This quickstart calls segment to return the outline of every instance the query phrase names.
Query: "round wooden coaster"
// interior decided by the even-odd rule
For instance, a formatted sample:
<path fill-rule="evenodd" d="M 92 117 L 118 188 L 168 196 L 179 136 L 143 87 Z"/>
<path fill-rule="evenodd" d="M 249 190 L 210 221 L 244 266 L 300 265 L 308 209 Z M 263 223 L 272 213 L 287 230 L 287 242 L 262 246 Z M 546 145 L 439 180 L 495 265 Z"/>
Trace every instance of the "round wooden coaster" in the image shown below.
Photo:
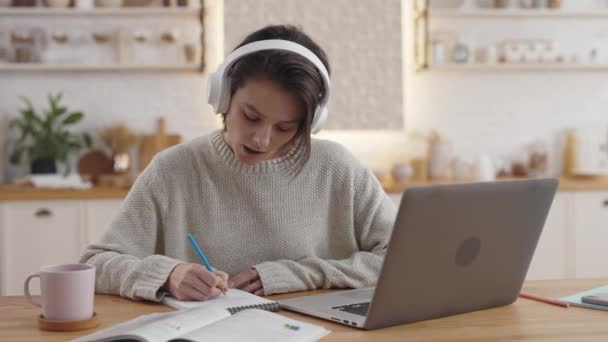
<path fill-rule="evenodd" d="M 90 319 L 71 321 L 66 321 L 48 320 L 44 318 L 41 313 L 38 317 L 38 323 L 39 329 L 49 331 L 73 331 L 84 330 L 94 328 L 100 325 L 95 312 Z"/>

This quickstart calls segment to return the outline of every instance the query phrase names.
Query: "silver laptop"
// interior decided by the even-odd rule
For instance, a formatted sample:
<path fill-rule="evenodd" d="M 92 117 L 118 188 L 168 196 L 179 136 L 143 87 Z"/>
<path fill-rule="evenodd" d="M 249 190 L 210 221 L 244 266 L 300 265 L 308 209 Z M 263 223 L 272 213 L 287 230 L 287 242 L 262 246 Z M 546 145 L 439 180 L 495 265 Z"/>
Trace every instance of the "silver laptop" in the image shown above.
<path fill-rule="evenodd" d="M 373 329 L 447 316 L 511 304 L 516 300 L 520 291 L 558 185 L 557 179 L 537 179 L 533 180 L 507 181 L 451 185 L 420 186 L 409 188 L 404 192 L 380 275 L 376 287 L 341 291 L 278 301 L 283 308 L 364 329 Z"/>

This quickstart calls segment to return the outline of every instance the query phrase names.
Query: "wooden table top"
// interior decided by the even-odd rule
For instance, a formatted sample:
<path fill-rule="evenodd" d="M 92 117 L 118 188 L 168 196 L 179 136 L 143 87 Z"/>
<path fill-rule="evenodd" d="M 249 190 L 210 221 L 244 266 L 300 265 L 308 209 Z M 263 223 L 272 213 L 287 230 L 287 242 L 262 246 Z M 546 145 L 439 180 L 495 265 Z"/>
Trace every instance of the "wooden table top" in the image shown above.
<path fill-rule="evenodd" d="M 565 308 L 520 298 L 514 304 L 503 307 L 371 331 L 364 331 L 295 313 L 280 311 L 283 315 L 324 326 L 333 332 L 321 341 L 406 341 L 421 340 L 484 341 L 512 340 L 525 341 L 549 340 L 554 341 L 608 341 L 608 312 L 604 311 L 573 307 Z M 11 297 L 0 297 L 0 341 L 28 342 L 33 341 L 64 341 L 93 332 L 95 330 L 68 333 L 60 332 L 47 332 L 38 330 L 36 318 L 41 310 L 27 303 L 22 295 Z M 96 295 L 95 308 L 101 323 L 98 330 L 148 313 L 171 311 L 171 309 L 160 304 L 136 302 L 115 296 Z M 528 293 L 555 298 L 585 290 L 594 287 L 608 284 L 608 279 L 587 280 L 529 281 L 524 286 L 524 291 Z M 272 296 L 268 298 L 277 299 L 317 293 L 321 291 L 307 292 Z"/>

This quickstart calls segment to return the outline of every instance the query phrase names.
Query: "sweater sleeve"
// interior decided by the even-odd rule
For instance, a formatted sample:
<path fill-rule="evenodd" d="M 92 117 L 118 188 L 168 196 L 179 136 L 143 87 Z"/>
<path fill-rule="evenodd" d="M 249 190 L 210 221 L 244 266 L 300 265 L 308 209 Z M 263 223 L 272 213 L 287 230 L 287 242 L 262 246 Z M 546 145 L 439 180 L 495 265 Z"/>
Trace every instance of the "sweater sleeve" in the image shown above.
<path fill-rule="evenodd" d="M 357 241 L 359 250 L 346 259 L 334 260 L 328 260 L 310 256 L 299 260 L 283 260 L 264 262 L 254 266 L 261 278 L 265 295 L 276 293 L 292 292 L 322 288 L 357 288 L 375 286 L 383 261 L 396 213 L 396 207 L 384 191 L 375 177 L 367 170 L 361 170 L 355 186 L 354 203 L 354 228 L 349 223 L 345 230 L 344 234 L 352 234 L 353 228 Z"/>
<path fill-rule="evenodd" d="M 163 190 L 155 172 L 155 166 L 153 162 L 137 179 L 125 200 L 118 215 L 115 217 L 99 242 L 88 246 L 79 261 L 96 266 L 96 293 L 114 294 L 137 300 L 142 300 L 160 301 L 166 293 L 158 290 L 166 281 L 171 271 L 180 261 L 162 255 L 162 233 L 164 204 L 161 199 Z"/>

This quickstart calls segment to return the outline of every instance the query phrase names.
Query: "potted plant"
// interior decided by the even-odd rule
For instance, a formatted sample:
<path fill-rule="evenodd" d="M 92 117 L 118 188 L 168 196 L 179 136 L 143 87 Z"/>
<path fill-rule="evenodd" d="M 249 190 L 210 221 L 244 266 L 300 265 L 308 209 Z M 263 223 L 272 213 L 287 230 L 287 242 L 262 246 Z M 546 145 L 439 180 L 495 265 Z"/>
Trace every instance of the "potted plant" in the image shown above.
<path fill-rule="evenodd" d="M 32 174 L 41 173 L 56 173 L 56 161 L 65 162 L 68 167 L 67 172 L 69 172 L 69 165 L 66 160 L 69 154 L 82 148 L 91 146 L 91 137 L 86 133 L 80 134 L 69 132 L 68 127 L 81 121 L 84 115 L 82 112 L 68 112 L 67 108 L 58 104 L 62 98 L 62 93 L 48 96 L 50 108 L 41 115 L 37 113 L 28 98 L 22 97 L 27 106 L 19 111 L 21 115 L 10 122 L 10 129 L 17 127 L 20 131 L 21 135 L 15 142 L 9 161 L 14 164 L 20 163 L 24 153 L 29 158 Z"/>

